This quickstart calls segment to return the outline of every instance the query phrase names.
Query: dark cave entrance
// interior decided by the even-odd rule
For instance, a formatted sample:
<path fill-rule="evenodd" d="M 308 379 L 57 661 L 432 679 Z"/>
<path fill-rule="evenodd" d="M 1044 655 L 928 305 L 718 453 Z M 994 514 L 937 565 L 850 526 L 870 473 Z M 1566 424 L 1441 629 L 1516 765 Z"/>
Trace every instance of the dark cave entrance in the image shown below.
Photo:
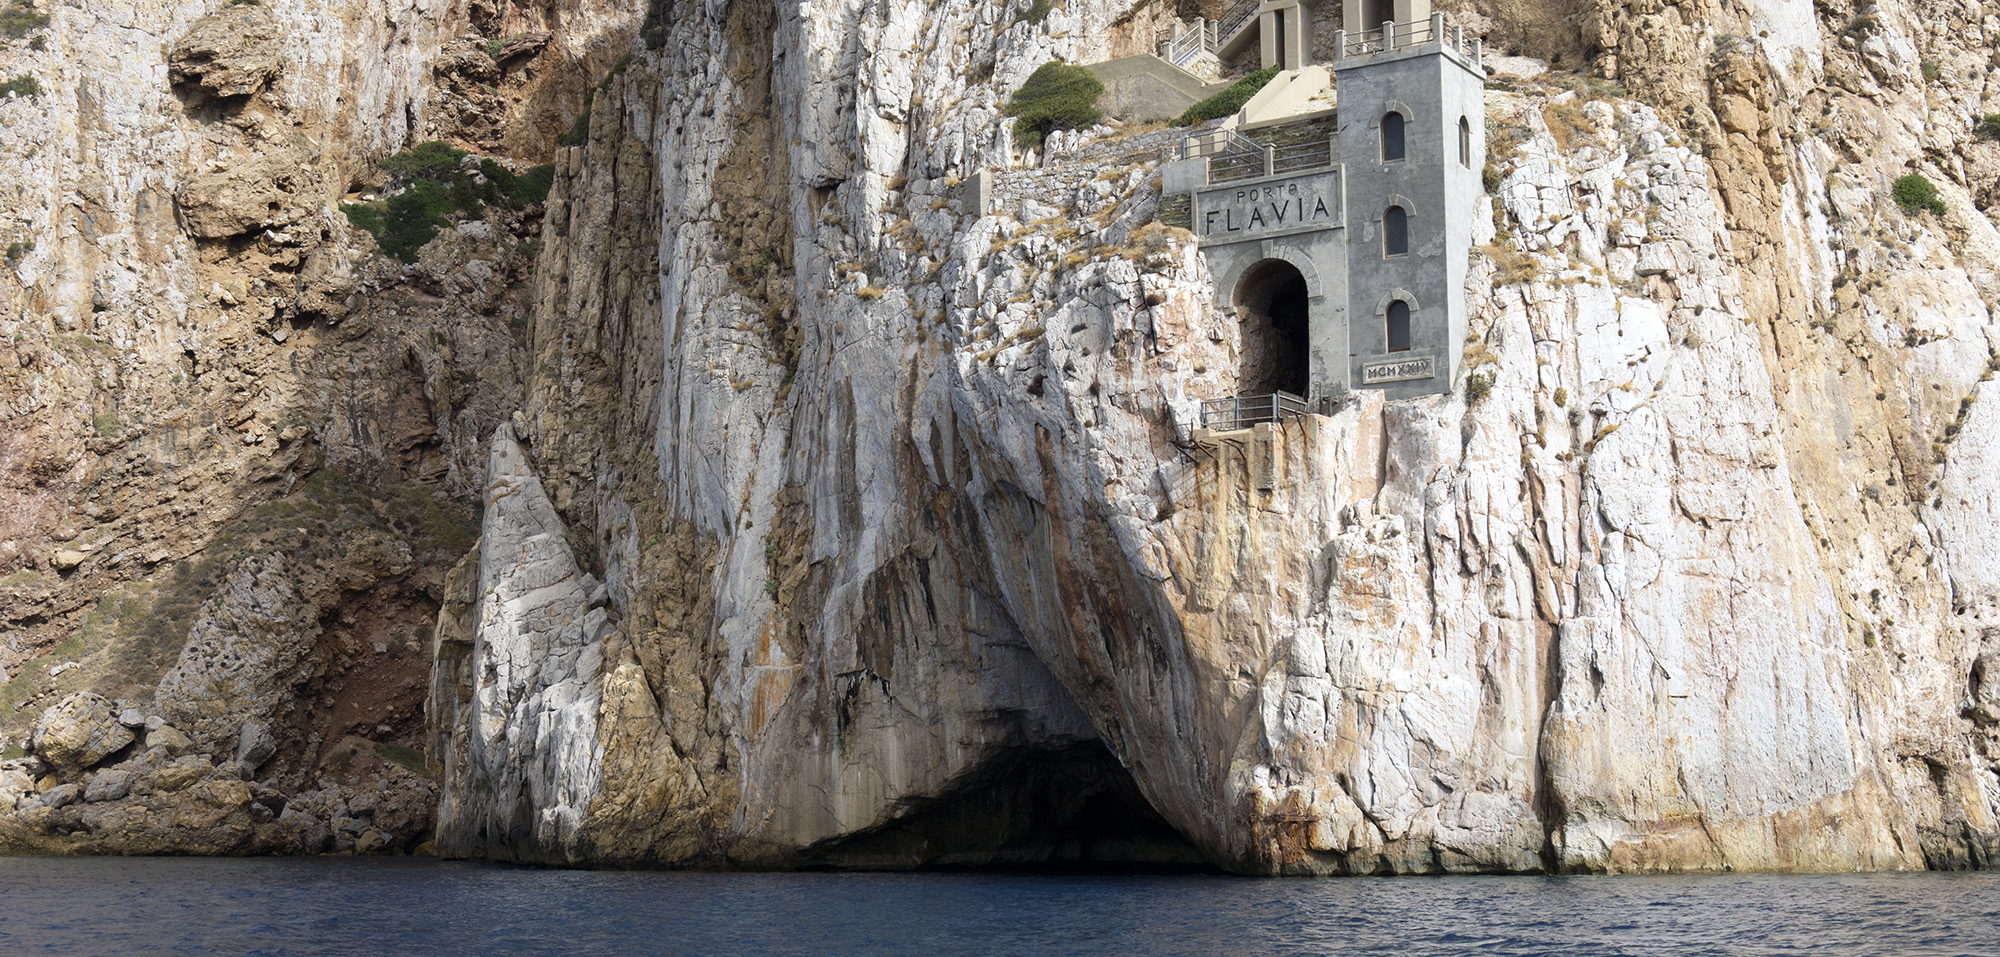
<path fill-rule="evenodd" d="M 1242 337 L 1239 395 L 1264 395 L 1280 391 L 1306 398 L 1310 388 L 1310 289 L 1299 268 L 1281 259 L 1266 259 L 1250 267 L 1236 286 L 1234 299 Z"/>
<path fill-rule="evenodd" d="M 1041 871 L 1220 871 L 1152 808 L 1128 773 L 1101 743 L 1091 742 L 1053 750 L 1021 748 L 1002 752 L 961 777 L 947 793 L 913 803 L 901 817 L 878 828 L 807 849 L 800 864 L 808 868 L 849 869 L 1015 869 Z"/>

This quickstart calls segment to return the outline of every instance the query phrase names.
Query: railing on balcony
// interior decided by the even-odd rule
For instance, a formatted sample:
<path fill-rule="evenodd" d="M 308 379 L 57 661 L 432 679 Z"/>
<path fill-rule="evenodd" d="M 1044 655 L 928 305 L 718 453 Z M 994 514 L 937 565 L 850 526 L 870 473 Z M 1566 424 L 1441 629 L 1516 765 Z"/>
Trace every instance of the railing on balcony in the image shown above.
<path fill-rule="evenodd" d="M 1269 146 L 1255 142 L 1232 130 L 1215 129 L 1184 135 L 1177 150 L 1177 158 L 1209 157 L 1208 183 L 1217 184 L 1265 176 L 1330 168 L 1334 166 L 1337 153 L 1332 137 L 1282 146 Z"/>
<path fill-rule="evenodd" d="M 1428 20 L 1410 23 L 1385 22 L 1379 29 L 1354 33 L 1336 31 L 1336 59 L 1362 58 L 1399 50 L 1436 44 L 1476 65 L 1481 61 L 1482 45 L 1478 38 L 1467 36 L 1462 27 L 1447 27 L 1442 13 L 1434 13 Z"/>
<path fill-rule="evenodd" d="M 1263 146 L 1230 129 L 1216 128 L 1189 133 L 1182 136 L 1176 150 L 1176 159 L 1187 159 L 1202 156 L 1214 157 L 1227 154 L 1253 152 L 1261 155 Z"/>
<path fill-rule="evenodd" d="M 1306 399 L 1280 391 L 1269 394 L 1249 395 L 1202 401 L 1200 411 L 1202 428 L 1217 431 L 1235 431 L 1249 428 L 1257 424 L 1281 421 L 1285 418 L 1306 414 L 1308 410 Z"/>

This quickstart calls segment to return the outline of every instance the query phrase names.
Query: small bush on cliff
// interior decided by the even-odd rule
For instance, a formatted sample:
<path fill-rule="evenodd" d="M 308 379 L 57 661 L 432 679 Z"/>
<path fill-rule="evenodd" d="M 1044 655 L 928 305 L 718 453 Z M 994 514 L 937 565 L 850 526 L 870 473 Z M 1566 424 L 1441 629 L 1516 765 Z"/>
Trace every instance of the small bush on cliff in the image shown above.
<path fill-rule="evenodd" d="M 1975 134 L 1983 138 L 1993 140 L 2000 140 L 2000 113 L 1983 115 L 1975 126 Z"/>
<path fill-rule="evenodd" d="M 581 146 L 588 140 L 591 117 L 591 104 L 586 102 L 585 107 L 572 124 L 571 128 L 559 138 L 559 145 L 566 146 Z"/>
<path fill-rule="evenodd" d="M 385 200 L 362 204 L 345 204 L 341 207 L 351 224 L 374 235 L 383 253 L 413 263 L 420 248 L 436 237 L 438 230 L 454 216 L 480 216 L 489 204 L 517 210 L 544 201 L 553 181 L 553 165 L 538 166 L 518 175 L 491 159 L 480 159 L 478 178 L 461 169 L 467 152 L 438 141 L 429 141 L 383 159 L 380 166 L 390 174 L 392 187 L 401 187 Z"/>
<path fill-rule="evenodd" d="M 1938 195 L 1936 187 L 1923 174 L 1911 173 L 1896 180 L 1892 187 L 1892 198 L 1905 214 L 1913 215 L 1921 210 L 1928 210 L 1940 216 L 1946 212 L 1945 205 Z"/>
<path fill-rule="evenodd" d="M 419 179 L 440 180 L 457 171 L 467 152 L 450 146 L 440 141 L 428 141 L 383 159 L 380 165 L 400 182 L 406 183 Z"/>
<path fill-rule="evenodd" d="M 17 94 L 23 97 L 34 97 L 40 95 L 42 88 L 38 81 L 32 76 L 22 75 L 0 84 L 0 98 L 4 98 L 10 94 Z"/>
<path fill-rule="evenodd" d="M 1466 381 L 1466 395 L 1468 405 L 1475 405 L 1484 401 L 1490 394 L 1497 379 L 1497 373 L 1492 370 L 1486 370 L 1469 374 Z"/>
<path fill-rule="evenodd" d="M 498 198 L 503 199 L 511 208 L 520 209 L 545 201 L 553 183 L 554 167 L 551 163 L 532 167 L 518 175 L 492 160 L 481 159 L 480 164 L 481 173 L 492 186 Z"/>
<path fill-rule="evenodd" d="M 1239 110 L 1279 73 L 1279 67 L 1272 66 L 1247 75 L 1227 88 L 1190 108 L 1172 122 L 1178 126 L 1189 126 L 1212 119 L 1227 116 Z"/>
<path fill-rule="evenodd" d="M 46 26 L 50 19 L 48 15 L 38 12 L 29 0 L 14 0 L 0 10 L 0 33 L 16 40 Z"/>
<path fill-rule="evenodd" d="M 1028 148 L 1038 147 L 1049 133 L 1088 127 L 1096 123 L 1102 115 L 1095 104 L 1104 91 L 1104 85 L 1086 68 L 1051 61 L 1041 66 L 1030 76 L 1007 106 L 1006 113 L 1016 117 L 1015 131 L 1018 142 Z"/>

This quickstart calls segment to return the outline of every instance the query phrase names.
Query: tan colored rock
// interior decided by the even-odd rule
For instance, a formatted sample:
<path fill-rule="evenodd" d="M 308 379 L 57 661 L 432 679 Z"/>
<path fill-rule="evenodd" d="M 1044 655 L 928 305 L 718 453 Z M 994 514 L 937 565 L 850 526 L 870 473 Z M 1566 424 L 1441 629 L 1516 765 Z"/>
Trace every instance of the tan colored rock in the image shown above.
<path fill-rule="evenodd" d="M 130 744 L 134 738 L 133 732 L 118 722 L 114 705 L 102 696 L 86 692 L 71 695 L 44 711 L 29 740 L 29 750 L 59 771 L 72 774 L 91 767 Z"/>
<path fill-rule="evenodd" d="M 225 99 L 252 96 L 265 90 L 283 70 L 280 23 L 261 3 L 229 4 L 193 24 L 188 33 L 175 43 L 168 56 L 170 81 L 177 87 L 197 89 L 200 97 Z"/>
<path fill-rule="evenodd" d="M 250 158 L 220 170 L 190 177 L 183 182 L 175 198 L 190 234 L 203 239 L 222 238 L 289 225 L 320 209 L 324 201 L 321 189 L 309 166 L 302 164 L 302 156 L 280 150 Z"/>

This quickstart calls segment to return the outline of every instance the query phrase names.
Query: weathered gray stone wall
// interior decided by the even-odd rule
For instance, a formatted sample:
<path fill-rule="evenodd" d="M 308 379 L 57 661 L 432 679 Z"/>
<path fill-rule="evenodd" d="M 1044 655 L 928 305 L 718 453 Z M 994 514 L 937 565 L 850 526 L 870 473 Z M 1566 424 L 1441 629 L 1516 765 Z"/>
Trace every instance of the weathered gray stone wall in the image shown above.
<path fill-rule="evenodd" d="M 1483 79 L 1434 46 L 1337 64 L 1341 111 L 1341 158 L 1347 169 L 1350 204 L 1349 256 L 1351 381 L 1358 387 L 1370 386 L 1370 367 L 1429 361 L 1432 375 L 1379 384 L 1393 398 L 1450 391 L 1456 382 L 1466 325 L 1464 279 L 1477 201 L 1483 193 L 1478 169 L 1458 162 L 1457 123 L 1462 115 L 1476 126 L 1484 126 Z M 1397 298 L 1411 304 L 1411 350 L 1389 353 L 1385 312 Z M 1392 204 L 1408 211 L 1408 253 L 1393 257 L 1385 255 L 1383 217 Z M 1405 155 L 1400 161 L 1383 160 L 1382 120 L 1392 110 L 1405 119 Z"/>

